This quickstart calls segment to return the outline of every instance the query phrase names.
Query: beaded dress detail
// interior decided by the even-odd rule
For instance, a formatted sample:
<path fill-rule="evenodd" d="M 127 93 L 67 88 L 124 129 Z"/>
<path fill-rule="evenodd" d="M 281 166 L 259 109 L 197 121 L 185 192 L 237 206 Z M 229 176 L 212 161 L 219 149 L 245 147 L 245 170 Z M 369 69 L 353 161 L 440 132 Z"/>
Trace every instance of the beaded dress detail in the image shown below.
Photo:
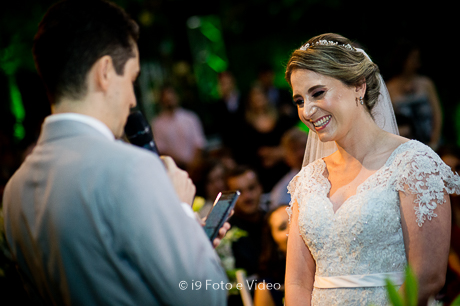
<path fill-rule="evenodd" d="M 383 166 L 358 186 L 356 194 L 347 199 L 335 213 L 328 196 L 331 185 L 325 176 L 326 164 L 321 158 L 304 167 L 290 183 L 288 189 L 292 199 L 297 199 L 299 210 L 299 230 L 316 263 L 316 276 L 325 277 L 374 274 L 392 272 L 403 272 L 407 264 L 401 222 L 399 191 L 416 195 L 414 209 L 419 227 L 436 216 L 436 207 L 444 203 L 444 192 L 453 193 L 460 193 L 460 177 L 453 173 L 450 169 L 431 148 L 415 140 L 411 140 L 399 146 L 391 155 Z M 385 287 L 359 287 L 355 288 L 313 288 L 312 305 L 388 305 Z M 289 206 L 288 213 L 292 214 Z"/>

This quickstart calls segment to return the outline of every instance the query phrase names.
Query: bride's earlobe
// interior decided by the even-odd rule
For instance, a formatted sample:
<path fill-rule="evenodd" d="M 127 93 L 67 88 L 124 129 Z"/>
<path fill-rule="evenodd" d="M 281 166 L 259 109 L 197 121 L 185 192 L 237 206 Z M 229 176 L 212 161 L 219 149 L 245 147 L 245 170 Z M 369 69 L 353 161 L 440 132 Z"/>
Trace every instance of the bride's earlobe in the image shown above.
<path fill-rule="evenodd" d="M 355 87 L 355 92 L 357 92 L 357 93 L 361 91 L 361 96 L 364 96 L 366 91 L 367 86 L 366 85 L 366 79 L 364 79 L 360 81 Z"/>
<path fill-rule="evenodd" d="M 367 87 L 366 84 L 366 79 L 363 79 L 360 83 L 355 86 L 355 91 L 358 95 L 358 97 L 356 99 L 356 106 L 360 105 L 359 104 L 364 105 L 363 98 L 365 95 Z"/>

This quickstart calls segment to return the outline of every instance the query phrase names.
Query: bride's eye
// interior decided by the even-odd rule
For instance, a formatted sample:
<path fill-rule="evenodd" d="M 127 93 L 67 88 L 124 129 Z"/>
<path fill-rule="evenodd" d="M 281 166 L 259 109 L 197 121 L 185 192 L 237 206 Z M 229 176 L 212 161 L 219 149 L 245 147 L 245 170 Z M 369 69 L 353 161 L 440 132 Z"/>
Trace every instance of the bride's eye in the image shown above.
<path fill-rule="evenodd" d="M 293 102 L 296 106 L 301 107 L 303 106 L 304 102 L 304 100 L 299 98 L 300 99 L 294 99 Z"/>
<path fill-rule="evenodd" d="M 325 92 L 324 90 L 322 90 L 315 92 L 312 96 L 312 97 L 317 98 L 319 98 L 323 96 Z"/>

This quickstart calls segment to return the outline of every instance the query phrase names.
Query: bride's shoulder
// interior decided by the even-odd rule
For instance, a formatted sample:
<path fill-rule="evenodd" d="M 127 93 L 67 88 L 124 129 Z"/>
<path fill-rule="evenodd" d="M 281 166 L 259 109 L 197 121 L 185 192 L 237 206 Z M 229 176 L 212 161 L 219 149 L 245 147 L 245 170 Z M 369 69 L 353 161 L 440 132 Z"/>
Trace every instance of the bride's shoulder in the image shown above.
<path fill-rule="evenodd" d="M 297 181 L 308 182 L 312 181 L 314 182 L 321 181 L 321 176 L 323 176 L 325 168 L 325 163 L 322 159 L 318 159 L 304 166 L 303 166 L 301 170 L 297 173 L 292 180 L 293 181 Z"/>
<path fill-rule="evenodd" d="M 311 174 L 321 170 L 322 169 L 324 170 L 325 163 L 323 159 L 321 158 L 320 158 L 302 167 L 302 168 L 298 174 L 306 174 L 311 175 Z"/>
<path fill-rule="evenodd" d="M 393 158 L 399 165 L 403 162 L 408 163 L 414 163 L 418 164 L 422 163 L 427 160 L 433 160 L 439 163 L 441 160 L 437 153 L 433 151 L 430 147 L 416 140 L 410 140 L 406 138 L 399 136 L 395 135 L 396 139 L 395 145 L 396 147 L 394 151 Z"/>
<path fill-rule="evenodd" d="M 391 134 L 393 133 L 388 133 L 387 142 L 387 147 L 388 147 L 393 150 L 410 141 L 410 139 L 404 137 L 399 135 Z"/>
<path fill-rule="evenodd" d="M 293 194 L 298 188 L 302 189 L 310 186 L 314 186 L 323 181 L 321 176 L 324 171 L 325 165 L 322 159 L 318 159 L 302 167 L 302 169 L 293 177 L 288 186 L 289 193 Z"/>
<path fill-rule="evenodd" d="M 380 147 L 381 149 L 378 151 L 382 152 L 382 155 L 387 155 L 387 158 L 392 157 L 390 156 L 394 155 L 404 149 L 408 142 L 412 141 L 411 140 L 401 136 L 390 133 L 386 133 L 386 137 L 382 137 L 384 138 Z"/>

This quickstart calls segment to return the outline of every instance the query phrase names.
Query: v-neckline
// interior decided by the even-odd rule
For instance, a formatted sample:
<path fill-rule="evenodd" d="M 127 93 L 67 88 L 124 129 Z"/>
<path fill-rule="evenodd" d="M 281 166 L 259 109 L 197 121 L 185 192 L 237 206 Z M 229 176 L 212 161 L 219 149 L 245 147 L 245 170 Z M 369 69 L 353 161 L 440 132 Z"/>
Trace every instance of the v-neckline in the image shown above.
<path fill-rule="evenodd" d="M 393 151 L 382 166 L 369 176 L 361 183 L 357 186 L 354 194 L 350 196 L 338 207 L 336 211 L 334 211 L 334 204 L 328 195 L 332 187 L 332 185 L 329 179 L 329 172 L 327 169 L 327 165 L 323 158 L 320 159 L 322 163 L 323 167 L 321 175 L 327 183 L 328 187 L 325 192 L 325 196 L 330 205 L 331 210 L 333 215 L 336 216 L 344 205 L 346 205 L 349 201 L 351 199 L 355 197 L 360 193 L 359 191 L 362 186 L 378 173 L 382 171 L 387 165 L 396 153 L 401 147 L 413 140 L 409 140 L 399 145 Z M 324 176 L 324 172 L 326 169 L 328 172 L 328 177 Z"/>

